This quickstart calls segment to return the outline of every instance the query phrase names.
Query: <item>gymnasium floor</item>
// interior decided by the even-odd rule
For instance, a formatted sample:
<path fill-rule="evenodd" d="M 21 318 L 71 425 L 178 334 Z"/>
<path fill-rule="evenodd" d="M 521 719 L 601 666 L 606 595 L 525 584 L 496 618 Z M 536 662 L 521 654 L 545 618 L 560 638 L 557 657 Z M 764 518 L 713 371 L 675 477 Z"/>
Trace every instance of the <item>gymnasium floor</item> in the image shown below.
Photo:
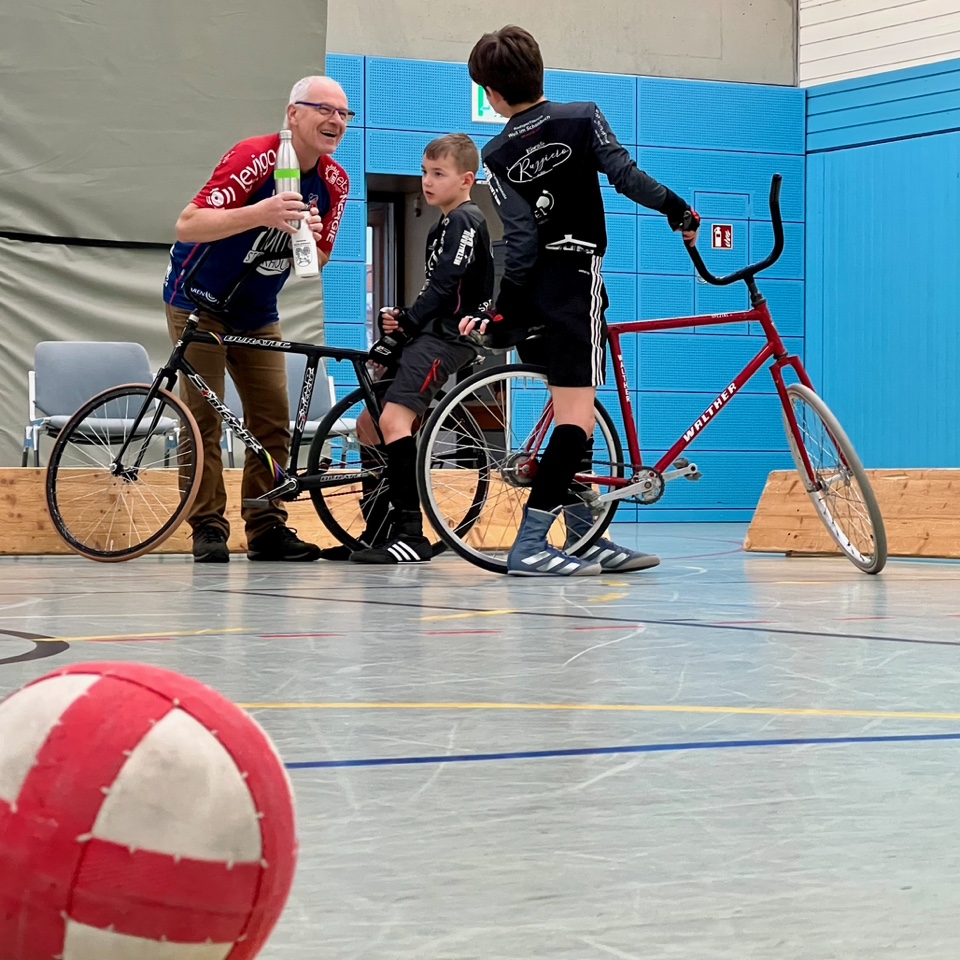
<path fill-rule="evenodd" d="M 866 577 L 844 560 L 767 557 L 742 553 L 743 525 L 646 525 L 614 528 L 620 540 L 660 552 L 665 562 L 655 571 L 572 581 L 514 580 L 483 573 L 450 556 L 421 568 L 366 568 L 330 564 L 195 566 L 185 558 L 148 558 L 108 567 L 76 558 L 0 560 L 0 697 L 62 664 L 107 659 L 139 660 L 192 674 L 253 711 L 287 760 L 298 798 L 302 851 L 297 882 L 286 914 L 262 956 L 266 960 L 582 960 L 678 958 L 955 959 L 960 953 L 960 635 L 960 564 L 893 560 L 879 577 Z"/>

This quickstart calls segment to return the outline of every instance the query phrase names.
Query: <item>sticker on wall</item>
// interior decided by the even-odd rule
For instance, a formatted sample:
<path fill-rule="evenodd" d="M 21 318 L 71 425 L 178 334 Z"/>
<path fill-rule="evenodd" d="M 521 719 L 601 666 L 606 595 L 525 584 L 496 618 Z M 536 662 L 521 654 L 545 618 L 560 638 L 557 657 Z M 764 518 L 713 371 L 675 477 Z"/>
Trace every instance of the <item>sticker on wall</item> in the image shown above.
<path fill-rule="evenodd" d="M 712 227 L 712 245 L 713 249 L 733 249 L 733 226 L 728 224 L 714 224 Z"/>
<path fill-rule="evenodd" d="M 472 103 L 472 121 L 477 122 L 504 124 L 507 120 L 496 112 L 490 104 L 484 89 L 471 79 Z"/>

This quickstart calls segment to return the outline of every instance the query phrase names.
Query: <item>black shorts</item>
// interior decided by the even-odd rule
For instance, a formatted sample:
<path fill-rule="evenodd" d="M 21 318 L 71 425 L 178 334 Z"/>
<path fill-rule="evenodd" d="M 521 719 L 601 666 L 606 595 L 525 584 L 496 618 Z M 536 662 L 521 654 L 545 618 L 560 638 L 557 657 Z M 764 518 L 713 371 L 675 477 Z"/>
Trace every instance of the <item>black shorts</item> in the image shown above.
<path fill-rule="evenodd" d="M 604 384 L 607 335 L 605 312 L 609 302 L 600 270 L 602 258 L 585 254 L 563 253 L 546 258 L 542 253 L 531 282 L 530 291 L 537 323 L 543 325 L 543 332 L 538 337 L 518 345 L 518 353 L 523 361 L 546 366 L 549 385 L 564 387 L 595 387 Z"/>
<path fill-rule="evenodd" d="M 403 348 L 395 377 L 386 391 L 383 401 L 400 404 L 421 416 L 449 377 L 476 358 L 476 349 L 462 342 L 446 340 L 429 333 L 422 333 Z"/>

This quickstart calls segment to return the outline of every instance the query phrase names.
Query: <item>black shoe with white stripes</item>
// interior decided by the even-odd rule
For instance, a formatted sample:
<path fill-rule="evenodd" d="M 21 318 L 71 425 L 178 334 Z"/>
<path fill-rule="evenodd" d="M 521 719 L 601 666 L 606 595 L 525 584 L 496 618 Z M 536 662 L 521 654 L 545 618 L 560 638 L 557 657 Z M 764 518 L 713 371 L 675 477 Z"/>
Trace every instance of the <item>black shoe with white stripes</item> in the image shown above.
<path fill-rule="evenodd" d="M 423 536 L 400 535 L 390 539 L 382 545 L 353 552 L 350 556 L 350 561 L 355 563 L 376 564 L 398 564 L 421 563 L 432 560 L 432 549 L 429 541 Z"/>

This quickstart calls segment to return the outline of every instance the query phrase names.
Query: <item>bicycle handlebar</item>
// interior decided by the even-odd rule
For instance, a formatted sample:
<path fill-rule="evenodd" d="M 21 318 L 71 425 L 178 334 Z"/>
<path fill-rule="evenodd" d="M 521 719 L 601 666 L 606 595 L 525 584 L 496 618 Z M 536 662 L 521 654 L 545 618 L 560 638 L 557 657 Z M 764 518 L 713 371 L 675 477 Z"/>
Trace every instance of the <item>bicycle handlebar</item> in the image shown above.
<path fill-rule="evenodd" d="M 774 235 L 774 247 L 770 254 L 763 260 L 724 277 L 716 277 L 708 269 L 696 247 L 685 244 L 688 253 L 699 275 L 709 284 L 720 286 L 728 285 L 743 279 L 750 279 L 776 262 L 782 253 L 784 245 L 783 226 L 779 202 L 782 179 L 781 174 L 774 174 L 772 179 L 769 199 Z"/>

